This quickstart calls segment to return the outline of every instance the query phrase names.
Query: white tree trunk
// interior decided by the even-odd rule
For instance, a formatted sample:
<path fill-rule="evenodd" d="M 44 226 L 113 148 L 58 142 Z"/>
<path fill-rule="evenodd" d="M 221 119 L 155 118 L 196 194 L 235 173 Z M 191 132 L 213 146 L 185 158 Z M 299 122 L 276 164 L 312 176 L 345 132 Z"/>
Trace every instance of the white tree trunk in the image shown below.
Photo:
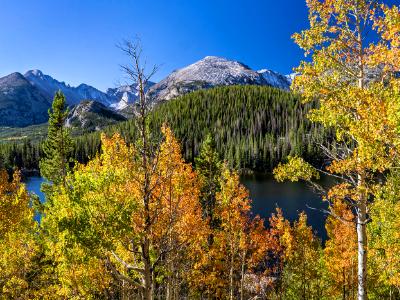
<path fill-rule="evenodd" d="M 367 247 L 366 224 L 366 220 L 367 216 L 366 211 L 366 204 L 363 200 L 359 205 L 357 213 L 357 227 L 358 249 L 358 300 L 367 300 L 366 274 L 367 256 L 367 252 L 366 245 Z"/>

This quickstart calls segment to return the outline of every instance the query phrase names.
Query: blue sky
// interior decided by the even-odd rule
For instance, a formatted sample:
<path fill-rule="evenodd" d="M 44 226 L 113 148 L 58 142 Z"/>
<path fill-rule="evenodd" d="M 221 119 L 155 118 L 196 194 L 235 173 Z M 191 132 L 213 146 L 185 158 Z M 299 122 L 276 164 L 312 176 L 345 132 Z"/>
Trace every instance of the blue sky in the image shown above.
<path fill-rule="evenodd" d="M 161 64 L 161 69 L 154 78 L 155 82 L 160 80 L 173 70 L 194 62 L 208 55 L 214 55 L 242 61 L 254 69 L 268 68 L 287 74 L 304 57 L 302 52 L 293 42 L 290 37 L 292 33 L 307 27 L 307 12 L 304 0 L 233 0 L 229 1 L 211 0 L 188 0 L 184 1 L 172 0 L 154 0 L 148 1 L 118 0 L 0 0 L 0 77 L 19 70 L 23 73 L 30 69 L 39 69 L 59 80 L 75 85 L 83 82 L 94 86 L 102 90 L 124 82 L 124 77 L 118 65 L 127 62 L 115 45 L 122 40 L 140 35 L 148 63 Z"/>

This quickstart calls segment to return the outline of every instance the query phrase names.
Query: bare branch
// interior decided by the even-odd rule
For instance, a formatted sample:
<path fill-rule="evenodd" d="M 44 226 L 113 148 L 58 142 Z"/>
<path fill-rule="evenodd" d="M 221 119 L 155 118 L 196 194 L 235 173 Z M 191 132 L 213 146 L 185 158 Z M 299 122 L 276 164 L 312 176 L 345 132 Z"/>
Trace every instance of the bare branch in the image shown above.
<path fill-rule="evenodd" d="M 122 274 L 117 270 L 112 262 L 107 258 L 107 262 L 106 260 L 107 265 L 111 270 L 111 272 L 117 279 L 128 282 L 130 284 L 135 287 L 139 289 L 143 289 L 144 288 L 143 285 L 140 284 L 136 282 L 127 276 L 123 274 Z"/>
<path fill-rule="evenodd" d="M 111 253 L 117 261 L 121 263 L 126 269 L 132 270 L 138 272 L 142 274 L 144 274 L 144 269 L 142 268 L 138 268 L 138 267 L 127 263 L 122 259 L 113 251 L 111 251 Z"/>

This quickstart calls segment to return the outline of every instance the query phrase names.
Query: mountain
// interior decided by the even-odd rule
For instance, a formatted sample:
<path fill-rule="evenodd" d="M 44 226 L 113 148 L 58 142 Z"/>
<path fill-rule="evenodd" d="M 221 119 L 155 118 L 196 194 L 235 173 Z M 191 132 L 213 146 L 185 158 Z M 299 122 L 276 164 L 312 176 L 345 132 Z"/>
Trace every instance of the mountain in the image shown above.
<path fill-rule="evenodd" d="M 24 75 L 27 80 L 34 86 L 51 102 L 56 91 L 60 90 L 65 94 L 68 105 L 76 105 L 81 101 L 85 99 L 89 99 L 94 100 L 108 106 L 117 101 L 115 98 L 102 92 L 95 88 L 86 84 L 81 84 L 77 87 L 73 87 L 57 80 L 48 75 L 43 74 L 43 72 L 39 70 L 30 70 Z"/>
<path fill-rule="evenodd" d="M 125 117 L 110 109 L 101 103 L 91 100 L 84 100 L 77 105 L 72 108 L 67 118 L 66 122 L 66 126 L 74 128 L 82 129 L 86 131 L 92 131 L 99 130 L 106 126 L 114 124 L 121 121 L 125 121 L 127 119 Z"/>
<path fill-rule="evenodd" d="M 280 74 L 269 70 L 262 70 L 258 72 L 251 69 L 246 65 L 240 62 L 234 61 L 219 57 L 213 56 L 208 56 L 203 59 L 193 64 L 173 72 L 164 79 L 150 88 L 149 93 L 149 97 L 155 102 L 171 99 L 184 94 L 191 92 L 195 90 L 211 88 L 217 86 L 242 85 L 266 85 L 288 90 L 291 82 L 289 77 Z"/>
<path fill-rule="evenodd" d="M 291 83 L 293 79 L 293 75 L 283 75 L 274 71 L 266 69 L 263 69 L 256 72 L 263 76 L 262 77 L 265 81 L 267 85 L 285 90 L 289 90 L 290 88 Z"/>
<path fill-rule="evenodd" d="M 149 82 L 145 90 L 149 92 L 148 95 L 153 102 L 157 102 L 171 99 L 184 94 L 200 89 L 206 89 L 218 86 L 241 85 L 266 85 L 288 90 L 290 86 L 292 78 L 267 69 L 256 71 L 251 69 L 246 65 L 240 62 L 214 56 L 208 56 L 203 59 L 188 66 L 173 72 L 164 79 L 158 83 Z M 103 104 L 117 111 L 125 111 L 129 105 L 137 101 L 138 97 L 138 89 L 136 85 L 124 85 L 114 88 L 109 88 L 105 93 L 87 84 L 81 84 L 77 87 L 73 87 L 68 84 L 59 81 L 39 70 L 30 70 L 24 75 L 27 80 L 40 91 L 50 102 L 56 90 L 61 90 L 65 94 L 68 105 L 76 105 L 81 101 L 87 99 L 94 100 Z"/>
<path fill-rule="evenodd" d="M 110 97 L 114 99 L 118 99 L 118 100 L 110 105 L 110 107 L 116 110 L 120 111 L 126 109 L 129 105 L 134 103 L 138 100 L 139 94 L 138 90 L 140 89 L 135 85 L 122 85 L 122 86 L 115 88 L 109 88 L 107 91 L 107 95 Z M 152 82 L 148 82 L 146 87 L 145 88 L 145 92 L 147 92 L 152 85 L 156 84 Z"/>
<path fill-rule="evenodd" d="M 29 81 L 20 73 L 13 73 L 0 79 L 0 126 L 22 127 L 25 126 L 47 122 L 48 116 L 48 109 L 51 105 L 47 98 L 43 96 L 41 92 L 36 87 L 31 85 Z"/>
<path fill-rule="evenodd" d="M 68 104 L 72 107 L 77 105 L 80 110 L 79 102 L 85 100 L 93 100 L 128 118 L 133 116 L 133 105 L 138 99 L 138 89 L 136 84 L 119 86 L 115 88 L 109 88 L 105 93 L 87 84 L 81 84 L 75 87 L 55 79 L 39 70 L 31 70 L 22 75 L 18 73 L 14 73 L 1 79 L 0 92 L 0 126 L 25 126 L 47 121 L 47 110 L 51 103 L 55 92 L 60 90 L 65 94 Z M 289 90 L 293 75 L 286 76 L 270 70 L 265 69 L 258 71 L 253 70 L 243 63 L 214 56 L 208 56 L 201 60 L 183 68 L 173 72 L 158 83 L 149 82 L 145 89 L 150 100 L 155 103 L 170 99 L 200 89 L 207 89 L 218 86 L 243 85 L 259 85 L 272 86 L 285 90 Z"/>

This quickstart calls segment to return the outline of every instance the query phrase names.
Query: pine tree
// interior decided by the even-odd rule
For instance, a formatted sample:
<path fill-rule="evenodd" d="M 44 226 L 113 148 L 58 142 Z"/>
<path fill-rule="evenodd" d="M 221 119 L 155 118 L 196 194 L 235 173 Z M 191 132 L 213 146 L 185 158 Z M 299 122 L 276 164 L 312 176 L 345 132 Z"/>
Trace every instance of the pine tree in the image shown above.
<path fill-rule="evenodd" d="M 40 164 L 41 175 L 46 179 L 56 185 L 62 183 L 65 187 L 65 179 L 70 166 L 70 160 L 73 148 L 73 144 L 68 130 L 65 125 L 65 122 L 69 112 L 66 103 L 65 97 L 60 90 L 55 95 L 52 105 L 52 107 L 49 111 L 49 120 L 48 135 L 43 145 L 43 149 L 44 157 L 40 160 Z"/>
<path fill-rule="evenodd" d="M 220 190 L 221 164 L 218 153 L 215 149 L 215 144 L 211 134 L 208 134 L 205 139 L 203 143 L 198 157 L 195 158 L 196 170 L 197 170 L 202 187 L 201 188 L 201 192 L 200 201 L 202 206 L 204 218 L 209 218 L 209 221 L 212 228 L 216 227 L 218 222 L 214 217 L 214 213 L 216 198 L 216 193 Z"/>

